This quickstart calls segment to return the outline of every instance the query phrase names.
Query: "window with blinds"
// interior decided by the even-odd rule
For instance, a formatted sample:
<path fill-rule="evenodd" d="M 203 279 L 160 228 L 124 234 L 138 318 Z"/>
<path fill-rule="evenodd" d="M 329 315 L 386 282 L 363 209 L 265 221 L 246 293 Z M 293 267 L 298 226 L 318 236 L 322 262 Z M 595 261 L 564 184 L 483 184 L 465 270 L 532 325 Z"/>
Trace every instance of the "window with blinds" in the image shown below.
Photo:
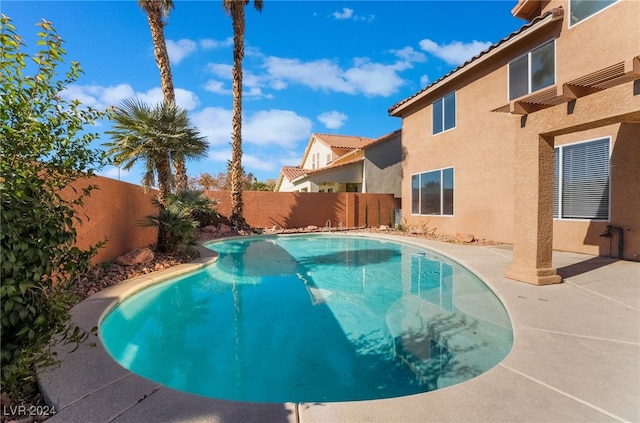
<path fill-rule="evenodd" d="M 590 141 L 556 147 L 554 161 L 553 212 L 554 218 L 569 219 L 609 220 L 610 162 L 610 137 Z"/>

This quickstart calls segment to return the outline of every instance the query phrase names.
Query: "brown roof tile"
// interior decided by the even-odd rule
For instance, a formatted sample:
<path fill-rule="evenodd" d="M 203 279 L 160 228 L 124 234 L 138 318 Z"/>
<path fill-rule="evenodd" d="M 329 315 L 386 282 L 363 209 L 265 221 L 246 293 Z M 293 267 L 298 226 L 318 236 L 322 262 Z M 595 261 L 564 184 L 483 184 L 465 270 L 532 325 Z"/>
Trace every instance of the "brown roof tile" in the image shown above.
<path fill-rule="evenodd" d="M 337 148 L 350 149 L 361 148 L 365 144 L 370 142 L 374 139 L 368 137 L 327 134 L 314 133 L 314 137 L 328 145 L 331 148 Z"/>

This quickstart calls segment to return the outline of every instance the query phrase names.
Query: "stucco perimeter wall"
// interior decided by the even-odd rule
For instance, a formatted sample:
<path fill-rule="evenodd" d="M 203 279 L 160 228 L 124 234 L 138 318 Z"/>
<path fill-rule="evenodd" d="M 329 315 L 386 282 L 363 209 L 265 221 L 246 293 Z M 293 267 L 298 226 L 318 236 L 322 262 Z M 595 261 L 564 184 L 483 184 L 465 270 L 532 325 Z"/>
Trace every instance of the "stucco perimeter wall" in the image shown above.
<path fill-rule="evenodd" d="M 82 224 L 77 226 L 77 246 L 82 249 L 86 249 L 90 246 L 106 239 L 106 244 L 91 261 L 98 263 L 113 260 L 123 254 L 136 248 L 148 246 L 155 243 L 157 239 L 156 231 L 152 228 L 145 228 L 138 225 L 138 221 L 148 214 L 158 213 L 152 202 L 155 192 L 151 191 L 146 194 L 140 186 L 112 179 L 97 176 L 92 178 L 79 180 L 71 186 L 80 192 L 89 185 L 96 185 L 100 188 L 92 191 L 90 196 L 85 198 L 84 205 L 79 212 L 82 219 Z M 67 198 L 73 198 L 73 190 L 70 186 L 61 194 Z"/>
<path fill-rule="evenodd" d="M 390 225 L 392 222 L 394 210 L 400 207 L 400 200 L 394 198 L 392 194 L 332 193 L 294 192 L 267 192 L 243 191 L 244 215 L 245 219 L 250 226 L 255 228 L 260 227 L 267 228 L 278 226 L 286 229 L 301 228 L 312 225 L 324 228 L 329 220 L 332 227 L 338 227 L 341 221 L 344 227 L 352 227 Z M 223 215 L 228 217 L 231 213 L 231 200 L 229 191 L 208 191 L 207 196 L 218 201 L 217 209 Z"/>

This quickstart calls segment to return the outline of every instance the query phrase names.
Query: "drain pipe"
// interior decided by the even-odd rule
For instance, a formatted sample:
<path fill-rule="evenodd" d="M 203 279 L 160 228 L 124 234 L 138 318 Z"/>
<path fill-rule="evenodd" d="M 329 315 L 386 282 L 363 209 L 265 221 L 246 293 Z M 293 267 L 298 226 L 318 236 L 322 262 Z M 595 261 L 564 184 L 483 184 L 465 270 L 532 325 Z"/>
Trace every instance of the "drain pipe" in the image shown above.
<path fill-rule="evenodd" d="M 607 225 L 606 232 L 600 235 L 602 237 L 606 237 L 610 238 L 613 236 L 612 231 L 616 231 L 618 235 L 618 259 L 623 259 L 624 235 L 623 228 L 611 225 Z"/>

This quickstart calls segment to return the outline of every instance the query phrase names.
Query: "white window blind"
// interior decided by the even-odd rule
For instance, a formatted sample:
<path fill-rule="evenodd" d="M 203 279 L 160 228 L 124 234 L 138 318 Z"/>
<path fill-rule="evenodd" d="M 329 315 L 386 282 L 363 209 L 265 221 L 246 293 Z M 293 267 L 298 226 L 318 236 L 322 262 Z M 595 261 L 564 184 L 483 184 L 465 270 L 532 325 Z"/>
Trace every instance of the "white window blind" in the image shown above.
<path fill-rule="evenodd" d="M 610 160 L 610 138 L 603 138 L 598 140 L 563 146 L 556 148 L 556 157 L 554 161 L 554 216 L 566 219 L 588 219 L 609 220 Z"/>

